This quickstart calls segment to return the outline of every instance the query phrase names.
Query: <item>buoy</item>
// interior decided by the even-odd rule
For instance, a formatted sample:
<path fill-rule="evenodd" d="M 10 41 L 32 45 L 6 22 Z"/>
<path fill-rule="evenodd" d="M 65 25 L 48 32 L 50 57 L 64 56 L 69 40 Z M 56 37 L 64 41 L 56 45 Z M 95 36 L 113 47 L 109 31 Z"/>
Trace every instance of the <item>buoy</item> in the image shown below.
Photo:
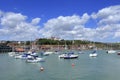
<path fill-rule="evenodd" d="M 43 71 L 45 69 L 42 67 L 40 67 L 40 71 Z"/>
<path fill-rule="evenodd" d="M 74 65 L 76 64 L 72 63 L 72 67 L 76 66 Z"/>

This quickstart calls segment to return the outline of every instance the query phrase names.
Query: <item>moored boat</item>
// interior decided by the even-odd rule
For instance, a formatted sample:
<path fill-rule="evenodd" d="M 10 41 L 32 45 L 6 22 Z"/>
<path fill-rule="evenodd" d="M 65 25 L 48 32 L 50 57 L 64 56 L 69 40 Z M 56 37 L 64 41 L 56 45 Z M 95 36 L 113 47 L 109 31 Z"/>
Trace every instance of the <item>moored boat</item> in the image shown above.
<path fill-rule="evenodd" d="M 57 57 L 61 58 L 64 58 L 67 54 L 62 54 Z"/>
<path fill-rule="evenodd" d="M 116 53 L 116 51 L 114 50 L 109 50 L 107 51 L 108 55 L 110 53 Z"/>
<path fill-rule="evenodd" d="M 89 54 L 90 57 L 95 57 L 99 54 L 96 53 L 96 50 Z"/>
<path fill-rule="evenodd" d="M 16 52 L 9 52 L 8 55 L 11 56 L 15 56 Z"/>
<path fill-rule="evenodd" d="M 69 59 L 73 59 L 78 58 L 78 55 L 73 53 L 74 52 L 68 52 L 70 53 L 65 53 L 58 56 L 60 58 Z"/>
<path fill-rule="evenodd" d="M 73 55 L 68 55 L 64 56 L 64 59 L 73 59 L 78 58 L 78 55 L 72 54 Z"/>
<path fill-rule="evenodd" d="M 92 53 L 88 55 L 91 57 L 96 57 L 97 55 L 97 53 L 92 54 Z"/>
<path fill-rule="evenodd" d="M 54 52 L 51 51 L 47 51 L 42 53 L 44 54 L 42 55 L 47 56 L 54 53 Z"/>
<path fill-rule="evenodd" d="M 30 56 L 28 56 L 28 59 L 27 57 L 26 62 L 33 63 L 40 62 L 44 62 L 44 59 L 42 58 Z"/>
<path fill-rule="evenodd" d="M 120 52 L 117 52 L 117 55 L 120 55 Z"/>

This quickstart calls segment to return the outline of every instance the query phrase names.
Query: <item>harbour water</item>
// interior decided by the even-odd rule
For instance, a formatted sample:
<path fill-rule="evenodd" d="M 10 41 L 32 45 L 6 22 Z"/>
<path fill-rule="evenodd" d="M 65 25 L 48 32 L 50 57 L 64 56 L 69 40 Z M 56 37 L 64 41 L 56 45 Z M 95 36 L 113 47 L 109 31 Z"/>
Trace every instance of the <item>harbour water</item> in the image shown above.
<path fill-rule="evenodd" d="M 120 78 L 120 56 L 116 54 L 107 54 L 105 51 L 101 50 L 96 52 L 98 53 L 98 55 L 95 59 L 95 57 L 93 58 L 89 57 L 89 53 L 91 53 L 91 51 L 84 51 L 84 54 L 79 54 L 79 58 L 77 59 L 59 59 L 57 54 L 52 54 L 48 56 L 45 57 L 45 62 L 35 63 L 26 63 L 25 60 L 17 59 L 14 58 L 9 56 L 8 54 L 0 54 L 0 80 L 119 80 Z M 44 67 L 44 71 L 40 71 L 40 68 L 41 66 Z"/>

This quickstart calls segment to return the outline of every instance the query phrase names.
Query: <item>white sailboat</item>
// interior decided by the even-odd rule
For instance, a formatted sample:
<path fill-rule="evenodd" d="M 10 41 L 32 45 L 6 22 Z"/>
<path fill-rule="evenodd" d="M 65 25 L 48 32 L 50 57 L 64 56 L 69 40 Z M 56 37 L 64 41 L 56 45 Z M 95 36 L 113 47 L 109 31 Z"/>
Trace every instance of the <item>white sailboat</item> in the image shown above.
<path fill-rule="evenodd" d="M 70 59 L 74 59 L 78 58 L 78 55 L 76 53 L 75 55 L 73 51 L 68 51 L 58 56 L 59 58 Z M 68 48 L 65 42 L 65 50 L 68 50 Z"/>
<path fill-rule="evenodd" d="M 107 52 L 108 54 L 111 53 L 116 53 L 116 51 L 111 49 L 112 50 L 108 50 Z"/>
<path fill-rule="evenodd" d="M 91 57 L 97 57 L 98 56 L 97 52 L 97 48 L 95 47 L 93 52 L 88 55 Z"/>
<path fill-rule="evenodd" d="M 13 46 L 12 48 L 12 52 L 8 52 L 8 55 L 12 57 L 15 56 L 16 53 Z"/>
<path fill-rule="evenodd" d="M 108 55 L 110 53 L 111 54 L 112 53 L 116 53 L 116 51 L 112 49 L 112 43 L 111 45 L 111 49 L 109 50 L 107 50 Z"/>
<path fill-rule="evenodd" d="M 96 51 L 94 51 L 90 54 L 88 55 L 91 57 L 96 57 L 98 54 L 97 55 Z"/>
<path fill-rule="evenodd" d="M 16 53 L 14 52 L 9 52 L 8 55 L 13 57 L 13 55 L 14 57 Z"/>

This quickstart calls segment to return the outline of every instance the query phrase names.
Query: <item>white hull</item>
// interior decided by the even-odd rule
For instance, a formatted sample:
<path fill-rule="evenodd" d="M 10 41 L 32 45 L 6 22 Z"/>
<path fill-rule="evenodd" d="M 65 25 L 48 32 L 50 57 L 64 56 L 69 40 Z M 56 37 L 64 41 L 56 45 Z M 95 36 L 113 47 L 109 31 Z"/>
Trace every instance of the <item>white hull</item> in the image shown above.
<path fill-rule="evenodd" d="M 107 53 L 116 53 L 116 51 L 114 50 L 108 50 Z"/>
<path fill-rule="evenodd" d="M 57 57 L 61 58 L 68 59 L 78 58 L 78 55 L 72 54 L 70 55 L 66 54 L 62 54 Z"/>
<path fill-rule="evenodd" d="M 78 55 L 71 54 L 73 55 L 68 56 L 70 55 L 64 57 L 64 59 L 73 59 L 78 58 Z"/>
<path fill-rule="evenodd" d="M 14 52 L 9 52 L 8 55 L 11 56 L 15 56 L 16 53 Z"/>
<path fill-rule="evenodd" d="M 27 59 L 26 62 L 33 63 L 45 61 L 44 60 L 43 58 L 37 58 L 35 59 Z"/>
<path fill-rule="evenodd" d="M 19 59 L 23 58 L 22 57 L 22 55 L 15 55 L 14 58 Z"/>
<path fill-rule="evenodd" d="M 43 55 L 49 55 L 55 53 L 53 52 L 44 52 Z"/>
<path fill-rule="evenodd" d="M 66 55 L 67 54 L 62 54 L 57 57 L 61 58 L 64 58 Z"/>
<path fill-rule="evenodd" d="M 95 54 L 89 54 L 90 57 L 96 57 L 97 55 L 97 53 L 93 53 Z"/>

